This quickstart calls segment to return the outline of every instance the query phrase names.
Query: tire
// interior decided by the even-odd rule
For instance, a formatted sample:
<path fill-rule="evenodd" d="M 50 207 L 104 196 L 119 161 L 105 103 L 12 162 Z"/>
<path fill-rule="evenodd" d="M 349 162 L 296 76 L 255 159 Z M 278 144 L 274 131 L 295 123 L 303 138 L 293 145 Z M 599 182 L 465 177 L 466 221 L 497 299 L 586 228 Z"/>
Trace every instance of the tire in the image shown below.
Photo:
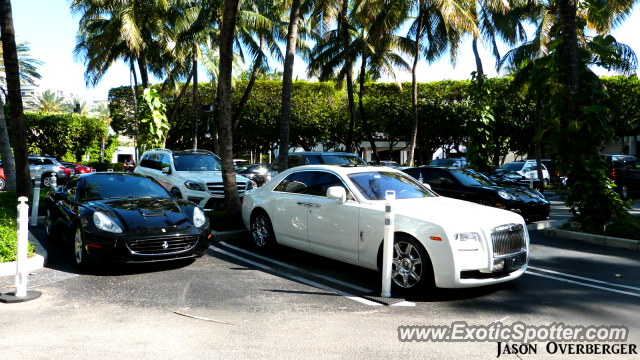
<path fill-rule="evenodd" d="M 620 187 L 620 195 L 621 199 L 626 201 L 627 200 L 630 198 L 630 192 L 628 186 L 625 184 Z"/>
<path fill-rule="evenodd" d="M 89 260 L 88 255 L 86 251 L 86 245 L 84 237 L 84 232 L 81 226 L 79 225 L 75 227 L 74 238 L 74 257 L 76 261 L 76 265 L 79 270 L 83 272 L 86 272 L 92 269 L 93 263 Z"/>
<path fill-rule="evenodd" d="M 54 238 L 55 228 L 53 225 L 53 219 L 49 208 L 48 207 L 46 211 L 45 222 L 45 229 L 47 236 L 48 239 L 50 240 Z"/>
<path fill-rule="evenodd" d="M 47 174 L 43 174 L 41 180 L 41 188 L 45 188 L 51 187 L 52 184 L 51 177 L 54 175 L 50 173 Z"/>
<path fill-rule="evenodd" d="M 429 256 L 421 243 L 411 236 L 400 234 L 396 234 L 394 241 L 394 246 L 391 277 L 392 281 L 392 286 L 401 291 L 405 291 L 415 293 L 428 289 L 435 288 L 435 281 L 433 267 Z"/>
<path fill-rule="evenodd" d="M 261 249 L 267 250 L 275 247 L 276 242 L 275 237 L 270 219 L 266 212 L 259 210 L 253 213 L 250 221 L 252 237 L 254 241 L 255 246 Z"/>
<path fill-rule="evenodd" d="M 170 192 L 171 195 L 175 198 L 182 199 L 182 195 L 179 189 L 175 188 L 173 188 Z"/>
<path fill-rule="evenodd" d="M 6 184 L 5 179 L 4 179 L 0 177 L 0 191 L 3 191 L 5 188 Z"/>

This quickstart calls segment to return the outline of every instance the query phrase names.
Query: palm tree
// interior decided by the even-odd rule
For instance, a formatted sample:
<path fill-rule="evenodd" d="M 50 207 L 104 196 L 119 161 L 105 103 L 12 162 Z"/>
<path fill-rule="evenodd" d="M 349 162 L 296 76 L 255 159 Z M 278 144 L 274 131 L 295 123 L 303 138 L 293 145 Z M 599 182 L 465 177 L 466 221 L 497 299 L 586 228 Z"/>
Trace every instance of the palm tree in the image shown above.
<path fill-rule="evenodd" d="M 475 36 L 478 32 L 474 16 L 469 10 L 473 5 L 472 0 L 447 0 L 439 1 L 419 0 L 414 2 L 414 11 L 417 15 L 410 28 L 408 36 L 414 38 L 414 58 L 412 70 L 412 101 L 413 123 L 407 162 L 410 166 L 413 164 L 416 144 L 418 123 L 418 100 L 417 77 L 417 68 L 421 52 L 429 63 L 439 60 L 448 47 L 451 61 L 454 62 L 458 52 L 458 47 L 463 33 L 470 32 Z"/>
<path fill-rule="evenodd" d="M 28 163 L 28 152 L 25 131 L 23 106 L 20 88 L 20 72 L 12 13 L 11 4 L 10 0 L 0 0 L 0 42 L 2 40 L 3 58 L 5 69 L 8 96 L 7 98 L 11 111 L 11 126 L 13 142 L 13 151 L 15 163 L 15 173 L 12 167 L 14 163 L 10 158 L 6 158 L 6 164 L 3 160 L 3 166 L 5 170 L 5 176 L 16 176 L 16 190 L 18 196 L 30 196 L 32 188 L 31 179 Z M 3 147 L 1 155 L 5 155 L 6 148 Z"/>
<path fill-rule="evenodd" d="M 65 98 L 54 91 L 49 89 L 45 90 L 46 91 L 35 96 L 27 102 L 28 107 L 33 110 L 38 112 L 47 113 L 55 113 L 67 111 L 73 111 L 76 105 L 65 104 Z"/>
<path fill-rule="evenodd" d="M 30 51 L 30 41 L 24 41 L 16 45 L 19 67 L 20 71 L 19 75 L 21 84 L 34 85 L 36 80 L 40 80 L 41 76 L 36 68 L 45 64 L 41 61 L 32 57 Z M 0 88 L 5 96 L 5 100 L 7 99 L 6 86 L 6 81 L 4 77 L 0 77 Z M 2 57 L 0 57 L 0 72 L 5 72 L 4 61 Z M 2 55 L 2 48 L 0 45 L 0 55 Z"/>
<path fill-rule="evenodd" d="M 237 224 L 240 218 L 241 205 L 238 192 L 236 178 L 236 174 L 234 170 L 233 157 L 232 109 L 231 108 L 231 86 L 233 62 L 233 53 L 234 35 L 236 24 L 236 20 L 238 9 L 238 0 L 225 0 L 220 39 L 220 67 L 218 89 L 218 94 L 220 101 L 219 121 L 220 127 L 220 143 L 221 147 L 220 152 L 222 163 L 222 173 L 225 198 L 225 207 L 227 211 L 227 219 L 232 223 Z"/>

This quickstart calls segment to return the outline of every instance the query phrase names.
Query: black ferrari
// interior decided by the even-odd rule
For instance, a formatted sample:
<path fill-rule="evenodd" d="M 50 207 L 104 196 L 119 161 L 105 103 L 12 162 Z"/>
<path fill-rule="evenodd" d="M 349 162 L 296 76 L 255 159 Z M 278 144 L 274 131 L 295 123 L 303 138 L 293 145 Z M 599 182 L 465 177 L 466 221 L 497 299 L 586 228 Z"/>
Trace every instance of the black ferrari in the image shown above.
<path fill-rule="evenodd" d="M 483 172 L 482 174 L 486 176 L 490 179 L 496 183 L 500 185 L 514 185 L 528 187 L 533 183 L 533 188 L 537 190 L 542 191 L 544 187 L 543 182 L 538 179 L 528 179 L 521 175 L 516 172 L 503 169 L 496 169 L 489 172 Z"/>
<path fill-rule="evenodd" d="M 457 167 L 420 167 L 404 169 L 407 174 L 429 185 L 439 195 L 445 196 L 505 209 L 519 214 L 528 221 L 542 220 L 548 217 L 550 210 L 550 204 L 539 191 L 522 186 L 510 185 L 499 185 L 484 175 L 473 170 Z"/>
<path fill-rule="evenodd" d="M 71 178 L 65 185 L 52 190 L 46 197 L 47 208 L 45 226 L 48 237 L 61 237 L 74 244 L 76 262 L 79 268 L 86 269 L 95 262 L 145 262 L 202 257 L 211 242 L 210 224 L 208 218 L 200 208 L 192 202 L 172 197 L 163 187 L 154 180 L 146 176 L 132 173 L 91 173 Z"/>

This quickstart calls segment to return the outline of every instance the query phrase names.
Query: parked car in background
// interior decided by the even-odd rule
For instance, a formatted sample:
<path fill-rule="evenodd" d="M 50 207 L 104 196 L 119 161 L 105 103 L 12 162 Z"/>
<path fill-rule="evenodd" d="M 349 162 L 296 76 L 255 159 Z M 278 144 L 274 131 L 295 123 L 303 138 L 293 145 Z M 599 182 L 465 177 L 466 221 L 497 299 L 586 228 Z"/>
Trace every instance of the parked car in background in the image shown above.
<path fill-rule="evenodd" d="M 74 177 L 64 185 L 50 191 L 47 197 L 47 211 L 45 219 L 45 227 L 48 238 L 61 237 L 74 244 L 74 253 L 77 266 L 84 271 L 94 262 L 138 262 L 161 261 L 201 257 L 210 245 L 211 237 L 209 221 L 202 209 L 192 202 L 174 198 L 158 182 L 144 175 L 125 173 L 92 173 Z"/>
<path fill-rule="evenodd" d="M 533 188 L 539 191 L 543 191 L 544 187 L 543 183 L 538 179 L 528 179 L 520 174 L 515 172 L 499 168 L 489 172 L 483 172 L 482 174 L 486 176 L 493 181 L 500 185 L 515 185 L 527 187 L 530 187 L 531 183 L 531 180 L 533 180 Z"/>
<path fill-rule="evenodd" d="M 631 198 L 632 194 L 640 191 L 640 160 L 634 156 L 615 154 L 602 154 L 601 156 L 604 158 L 608 166 L 607 175 L 611 181 L 615 183 L 616 187 L 613 188 L 620 196 L 624 200 Z M 570 174 L 566 174 L 566 178 L 564 180 L 565 185 L 572 187 L 577 179 Z"/>
<path fill-rule="evenodd" d="M 384 166 L 392 168 L 396 168 L 401 167 L 399 166 L 401 165 L 394 161 L 385 160 L 381 160 L 380 163 L 381 166 Z M 378 164 L 374 161 L 370 161 L 368 164 L 374 166 Z"/>
<path fill-rule="evenodd" d="M 525 161 L 517 161 L 505 164 L 500 168 L 502 169 L 515 172 L 528 179 L 532 176 L 536 180 L 538 177 L 536 160 L 527 160 Z M 542 165 L 543 179 L 544 185 L 548 185 L 550 182 L 550 174 L 545 165 Z"/>
<path fill-rule="evenodd" d="M 0 167 L 0 191 L 2 191 L 5 189 L 6 185 L 4 170 L 4 169 Z M 1 163 L 0 165 L 1 167 Z"/>
<path fill-rule="evenodd" d="M 417 180 L 422 177 L 424 183 L 430 184 L 432 190 L 440 195 L 476 203 L 492 207 L 496 207 L 511 211 L 520 215 L 528 221 L 533 221 L 545 219 L 549 216 L 550 204 L 539 191 L 520 186 L 506 185 L 499 185 L 480 173 L 470 169 L 463 169 L 456 167 L 420 167 L 402 170 Z"/>
<path fill-rule="evenodd" d="M 61 161 L 60 163 L 64 166 L 66 170 L 67 180 L 76 174 L 83 174 L 92 172 L 94 169 L 90 167 L 76 163 L 71 162 L 67 162 Z"/>
<path fill-rule="evenodd" d="M 192 201 L 205 210 L 224 209 L 224 189 L 221 171 L 221 164 L 217 157 L 212 152 L 204 150 L 191 150 L 173 151 L 166 149 L 153 149 L 143 153 L 141 160 L 133 172 L 147 175 L 155 179 L 176 198 Z M 237 173 L 236 179 L 238 192 L 242 199 L 245 192 L 252 189 L 253 185 L 249 179 Z"/>
<path fill-rule="evenodd" d="M 332 165 L 368 165 L 365 161 L 358 156 L 352 153 L 334 152 L 297 152 L 293 153 L 289 153 L 289 161 L 288 168 L 292 168 L 304 165 L 317 165 L 321 164 Z M 268 171 L 267 181 L 278 174 L 278 159 L 276 158 L 270 165 Z"/>
<path fill-rule="evenodd" d="M 242 220 L 247 229 L 251 230 L 256 247 L 261 248 L 283 245 L 374 270 L 380 270 L 382 265 L 382 244 L 384 227 L 385 193 L 390 190 L 395 191 L 395 232 L 392 268 L 392 285 L 415 292 L 435 286 L 443 288 L 458 288 L 475 287 L 518 279 L 528 267 L 529 237 L 523 218 L 515 213 L 439 196 L 409 176 L 395 169 L 376 167 L 311 165 L 289 169 L 279 174 L 264 186 L 246 194 L 242 206 Z"/>
<path fill-rule="evenodd" d="M 264 185 L 266 182 L 266 176 L 268 169 L 267 165 L 263 164 L 249 164 L 245 165 L 242 165 L 235 169 L 237 173 L 248 178 L 255 183 L 253 187 L 258 187 Z"/>
<path fill-rule="evenodd" d="M 242 166 L 248 164 L 249 164 L 249 162 L 248 160 L 238 159 L 233 159 L 234 167 L 237 167 Z"/>
<path fill-rule="evenodd" d="M 428 164 L 428 166 L 437 166 L 458 167 L 465 167 L 467 166 L 467 162 L 466 158 L 449 158 L 445 159 L 437 159 Z"/>
<path fill-rule="evenodd" d="M 28 157 L 29 166 L 31 178 L 34 182 L 36 179 L 36 173 L 37 169 L 41 169 L 41 186 L 46 187 L 52 186 L 51 177 L 55 175 L 57 179 L 57 183 L 61 184 L 67 181 L 66 172 L 66 168 L 57 160 L 53 157 L 49 156 L 43 156 L 33 155 Z"/>

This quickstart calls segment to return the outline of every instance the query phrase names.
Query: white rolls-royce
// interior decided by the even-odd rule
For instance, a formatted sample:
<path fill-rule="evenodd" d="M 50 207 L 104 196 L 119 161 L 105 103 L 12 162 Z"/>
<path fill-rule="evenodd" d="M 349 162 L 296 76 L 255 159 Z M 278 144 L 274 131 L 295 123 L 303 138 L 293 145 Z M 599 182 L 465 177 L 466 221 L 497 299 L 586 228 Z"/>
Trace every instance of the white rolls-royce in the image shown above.
<path fill-rule="evenodd" d="M 263 248 L 280 244 L 374 270 L 382 269 L 382 249 L 386 191 L 395 190 L 395 240 L 392 270 L 393 283 L 402 288 L 414 290 L 430 286 L 445 288 L 474 287 L 513 280 L 523 274 L 528 264 L 529 237 L 525 223 L 521 216 L 512 212 L 440 196 L 404 173 L 393 169 L 363 166 L 343 166 L 314 165 L 293 168 L 279 174 L 262 187 L 245 193 L 242 206 L 243 223 L 252 233 L 256 246 Z"/>

